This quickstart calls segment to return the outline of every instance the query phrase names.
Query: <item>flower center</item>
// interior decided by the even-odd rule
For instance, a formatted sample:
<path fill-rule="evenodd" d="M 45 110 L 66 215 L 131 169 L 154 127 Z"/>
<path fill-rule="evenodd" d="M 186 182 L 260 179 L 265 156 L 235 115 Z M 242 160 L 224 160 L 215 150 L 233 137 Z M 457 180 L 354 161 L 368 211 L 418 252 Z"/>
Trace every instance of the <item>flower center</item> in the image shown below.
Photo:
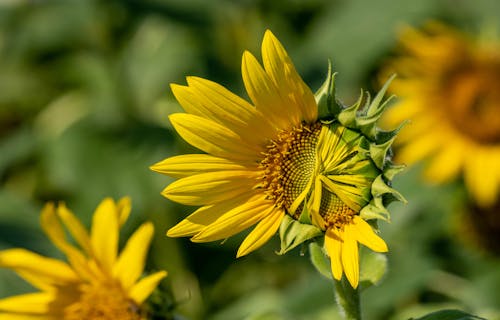
<path fill-rule="evenodd" d="M 357 213 L 352 209 L 347 206 L 338 196 L 323 189 L 320 210 L 320 215 L 322 216 L 323 220 L 320 226 L 319 226 L 322 230 L 326 230 L 332 227 L 334 227 L 338 229 L 342 229 L 344 225 L 351 223 L 354 217 Z"/>
<path fill-rule="evenodd" d="M 318 144 L 322 130 L 331 130 L 326 126 L 318 122 L 313 124 L 304 124 L 297 128 L 281 132 L 276 139 L 272 140 L 267 147 L 265 158 L 261 161 L 260 167 L 263 171 L 262 184 L 268 199 L 273 200 L 276 207 L 285 209 L 287 213 L 295 219 L 299 219 L 303 207 L 307 200 L 303 201 L 295 210 L 290 210 L 294 203 L 304 191 L 308 192 L 314 190 L 314 183 L 322 184 L 316 177 L 326 174 L 326 170 L 318 151 Z M 356 212 L 349 207 L 331 190 L 321 186 L 321 192 L 316 195 L 320 200 L 318 212 L 321 219 L 313 219 L 313 223 L 323 229 L 334 227 L 340 228 L 351 221 Z M 336 138 L 337 142 L 341 138 L 340 134 Z"/>
<path fill-rule="evenodd" d="M 484 144 L 495 144 L 500 143 L 500 60 L 499 56 L 492 56 L 479 61 L 472 61 L 456 66 L 457 69 L 445 77 L 445 86 L 443 91 L 447 93 L 443 97 L 443 105 L 449 105 L 450 109 L 445 111 L 445 115 L 457 129 L 477 141 Z"/>
<path fill-rule="evenodd" d="M 79 320 L 83 319 L 92 320 L 140 320 L 141 318 L 137 304 L 128 297 L 119 284 L 111 283 L 84 284 L 81 288 L 81 294 L 79 300 L 65 308 L 64 313 L 64 320 Z"/>
<path fill-rule="evenodd" d="M 316 148 L 319 134 L 321 127 L 320 123 L 302 125 L 298 128 L 294 128 L 288 131 L 283 131 L 268 145 L 264 160 L 261 161 L 260 168 L 263 169 L 264 174 L 262 178 L 267 198 L 273 200 L 278 208 L 284 207 L 288 210 L 294 201 L 306 187 L 310 179 L 314 172 L 316 160 Z"/>

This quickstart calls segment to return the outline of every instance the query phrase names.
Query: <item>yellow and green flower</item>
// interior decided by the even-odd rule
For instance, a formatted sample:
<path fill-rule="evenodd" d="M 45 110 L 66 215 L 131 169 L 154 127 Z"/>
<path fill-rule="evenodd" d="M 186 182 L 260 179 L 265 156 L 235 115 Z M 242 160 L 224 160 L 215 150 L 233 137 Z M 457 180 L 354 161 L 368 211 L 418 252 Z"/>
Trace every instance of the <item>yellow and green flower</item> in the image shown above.
<path fill-rule="evenodd" d="M 324 248 L 330 258 L 332 275 L 338 280 L 345 273 L 352 286 L 357 287 L 359 281 L 358 242 L 378 252 L 387 252 L 386 243 L 378 236 L 369 220 L 388 219 L 386 204 L 395 198 L 403 198 L 387 184 L 399 169 L 392 165 L 388 151 L 396 132 L 380 132 L 375 125 L 387 103 L 382 103 L 383 90 L 372 102 L 362 97 L 354 106 L 346 108 L 336 101 L 334 95 L 334 76 L 329 72 L 327 80 L 316 96 L 300 77 L 283 46 L 271 32 L 266 31 L 262 45 L 262 66 L 250 52 L 243 52 L 242 73 L 244 85 L 252 103 L 247 102 L 217 83 L 195 77 L 187 77 L 187 86 L 172 84 L 172 91 L 186 112 L 171 115 L 170 120 L 178 134 L 189 143 L 205 153 L 174 156 L 152 166 L 153 170 L 179 179 L 168 186 L 162 193 L 165 197 L 185 205 L 201 207 L 167 232 L 170 237 L 191 237 L 192 242 L 205 242 L 225 239 L 250 227 L 255 226 L 239 247 L 237 256 L 241 257 L 259 248 L 280 230 L 283 253 L 306 241 L 325 237 Z"/>
<path fill-rule="evenodd" d="M 57 248 L 63 252 L 67 258 L 68 262 L 42 256 L 36 253 L 20 248 L 0 251 L 0 266 L 14 271 L 40 291 L 0 299 L 0 319 L 65 320 L 134 320 L 145 319 L 143 307 L 143 303 L 167 274 L 165 271 L 160 271 L 140 279 L 143 273 L 148 249 L 154 232 L 153 226 L 149 221 L 140 226 L 128 240 L 123 250 L 118 255 L 119 230 L 128 218 L 131 209 L 130 200 L 126 197 L 116 203 L 108 198 L 101 202 L 94 214 L 90 234 L 71 211 L 63 204 L 56 206 L 49 202 L 41 212 L 41 224 L 44 231 Z M 67 231 L 73 238 L 75 244 L 66 237 Z"/>
<path fill-rule="evenodd" d="M 400 39 L 400 52 L 388 65 L 384 73 L 398 73 L 398 79 L 392 84 L 392 91 L 397 93 L 401 98 L 399 103 L 387 112 L 383 122 L 392 127 L 404 119 L 411 118 L 411 123 L 402 130 L 397 142 L 401 147 L 398 153 L 398 160 L 410 164 L 426 159 L 427 166 L 424 174 L 429 181 L 441 183 L 462 177 L 466 186 L 476 203 L 482 207 L 490 207 L 497 201 L 500 193 L 500 40 L 486 37 L 472 37 L 438 23 L 433 22 L 428 24 L 422 29 L 406 28 Z"/>

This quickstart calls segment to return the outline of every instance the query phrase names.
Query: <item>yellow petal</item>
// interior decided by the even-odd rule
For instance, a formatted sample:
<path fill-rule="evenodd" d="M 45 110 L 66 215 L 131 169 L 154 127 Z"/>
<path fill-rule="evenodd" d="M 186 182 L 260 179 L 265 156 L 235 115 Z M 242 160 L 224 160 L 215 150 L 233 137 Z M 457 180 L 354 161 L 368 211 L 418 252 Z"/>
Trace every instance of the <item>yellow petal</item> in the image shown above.
<path fill-rule="evenodd" d="M 66 255 L 74 271 L 83 279 L 89 279 L 92 277 L 92 273 L 88 267 L 87 260 L 81 251 L 67 242 L 65 232 L 62 227 L 53 204 L 49 203 L 42 210 L 41 216 L 40 216 L 42 228 L 54 245 Z"/>
<path fill-rule="evenodd" d="M 353 288 L 357 288 L 359 280 L 359 263 L 358 244 L 353 231 L 351 225 L 344 226 L 343 242 L 341 252 L 342 265 L 347 278 Z"/>
<path fill-rule="evenodd" d="M 0 313 L 0 320 L 59 320 L 61 319 L 61 315 L 41 315 L 37 314 L 33 315 L 20 314 L 4 313 Z"/>
<path fill-rule="evenodd" d="M 44 314 L 53 313 L 53 309 L 52 305 L 56 302 L 56 297 L 54 293 L 42 292 L 44 293 L 34 293 L 26 294 L 0 299 L 0 312 L 12 312 L 30 314 Z"/>
<path fill-rule="evenodd" d="M 159 271 L 142 279 L 138 282 L 130 289 L 129 293 L 129 297 L 138 304 L 141 305 L 145 301 L 158 285 L 161 280 L 167 276 L 167 271 Z"/>
<path fill-rule="evenodd" d="M 170 184 L 161 194 L 173 201 L 187 205 L 207 205 L 212 204 L 230 199 L 243 193 L 251 191 L 255 185 L 259 176 L 259 171 L 227 171 L 225 172 L 209 172 L 183 178 Z"/>
<path fill-rule="evenodd" d="M 245 192 L 244 194 L 213 205 L 201 207 L 194 212 L 175 226 L 168 230 L 167 236 L 172 237 L 177 237 L 192 236 L 198 233 L 225 213 L 246 202 L 253 195 Z"/>
<path fill-rule="evenodd" d="M 244 140 L 255 146 L 260 145 L 269 135 L 274 134 L 274 130 L 265 117 L 247 102 L 216 83 L 203 79 L 195 77 L 187 77 L 189 86 L 171 85 L 172 90 L 176 98 L 188 113 L 208 119 L 217 123 L 238 134 Z"/>
<path fill-rule="evenodd" d="M 246 50 L 243 55 L 242 64 L 242 75 L 245 87 L 248 93 L 248 94 L 258 110 L 265 114 L 277 128 L 284 129 L 289 129 L 290 127 L 300 125 L 298 117 L 294 114 L 287 114 L 286 102 L 282 100 L 277 87 L 253 55 Z"/>
<path fill-rule="evenodd" d="M 133 285 L 143 272 L 144 267 L 147 254 L 152 237 L 154 233 L 154 228 L 152 223 L 148 222 L 140 226 L 128 240 L 113 269 L 113 273 L 117 279 L 119 279 L 124 289 L 127 290 Z"/>
<path fill-rule="evenodd" d="M 187 142 L 193 146 L 205 152 L 215 156 L 232 159 L 254 160 L 260 156 L 261 147 L 248 144 L 236 133 L 221 125 L 208 119 L 190 114 L 177 113 L 169 116 L 170 121 L 179 135 Z"/>
<path fill-rule="evenodd" d="M 407 145 L 400 150 L 398 154 L 400 161 L 412 164 L 420 160 L 421 160 L 441 147 L 441 143 L 439 139 L 438 141 L 434 132 L 430 131 L 429 132 L 420 134 L 420 136 L 413 139 L 412 142 Z"/>
<path fill-rule="evenodd" d="M 76 241 L 85 252 L 90 256 L 92 255 L 92 250 L 90 241 L 90 237 L 87 231 L 80 221 L 64 204 L 60 204 L 57 209 L 57 213 L 59 217 L 66 226 Z"/>
<path fill-rule="evenodd" d="M 253 225 L 271 213 L 274 208 L 273 202 L 264 199 L 264 195 L 260 195 L 258 194 L 247 202 L 223 214 L 215 221 L 206 227 L 191 239 L 194 242 L 205 242 L 214 241 L 227 238 Z"/>
<path fill-rule="evenodd" d="M 314 183 L 314 188 L 311 197 L 311 202 L 310 207 L 312 216 L 313 215 L 320 215 L 320 208 L 321 204 L 323 187 L 321 181 L 320 176 L 317 176 Z"/>
<path fill-rule="evenodd" d="M 330 258 L 331 264 L 331 268 L 332 274 L 335 279 L 340 280 L 342 276 L 343 270 L 341 258 L 342 240 L 342 233 L 333 228 L 327 230 L 325 237 L 325 247 Z"/>
<path fill-rule="evenodd" d="M 231 160 L 223 158 L 220 158 L 205 154 L 189 154 L 185 155 L 181 155 L 168 158 L 159 162 L 151 167 L 152 170 L 176 178 L 181 178 L 202 173 L 222 171 L 233 171 L 256 170 L 256 165 L 249 162 L 244 165 L 245 162 Z"/>
<path fill-rule="evenodd" d="M 95 212 L 92 220 L 91 239 L 92 246 L 95 258 L 104 271 L 110 272 L 116 259 L 118 246 L 119 224 L 117 210 L 116 206 L 113 200 L 109 198 L 106 198 L 100 203 Z"/>
<path fill-rule="evenodd" d="M 262 55 L 264 67 L 278 89 L 282 98 L 286 100 L 287 106 L 287 112 L 297 114 L 300 120 L 304 120 L 310 123 L 317 120 L 317 108 L 314 96 L 311 90 L 303 81 L 297 72 L 291 60 L 283 46 L 270 30 L 266 30 L 262 46 Z"/>
<path fill-rule="evenodd" d="M 16 273 L 27 282 L 31 284 L 34 287 L 40 289 L 40 291 L 53 292 L 57 290 L 57 288 L 52 285 L 52 283 L 45 281 L 48 280 L 44 277 L 39 277 L 38 275 L 34 275 L 30 272 L 24 272 L 21 270 L 16 270 Z"/>
<path fill-rule="evenodd" d="M 261 220 L 245 239 L 240 246 L 237 253 L 237 257 L 241 257 L 248 254 L 257 249 L 263 245 L 274 235 L 275 235 L 280 225 L 284 215 L 284 210 L 276 208 L 266 217 Z"/>
<path fill-rule="evenodd" d="M 363 196 L 362 190 L 354 186 L 337 183 L 326 177 L 322 175 L 319 177 L 321 181 L 327 190 L 336 195 L 350 208 L 355 211 L 361 210 L 361 204 L 366 203 L 366 201 Z"/>
<path fill-rule="evenodd" d="M 57 212 L 55 207 L 53 203 L 47 203 L 43 208 L 40 217 L 40 221 L 42 228 L 49 238 L 54 245 L 59 249 L 64 252 L 66 252 L 68 247 L 72 247 L 67 241 L 65 232 L 62 227 L 57 216 Z"/>
<path fill-rule="evenodd" d="M 189 87 L 200 103 L 205 107 L 204 114 L 211 114 L 211 119 L 225 126 L 241 135 L 247 140 L 253 144 L 260 143 L 275 132 L 266 117 L 254 107 L 246 101 L 235 95 L 222 86 L 214 82 L 200 78 L 194 77 L 187 77 Z"/>
<path fill-rule="evenodd" d="M 118 201 L 116 205 L 117 209 L 119 223 L 120 227 L 124 225 L 124 224 L 127 220 L 130 214 L 132 206 L 130 197 L 123 197 Z"/>
<path fill-rule="evenodd" d="M 36 279 L 37 283 L 43 283 L 47 286 L 63 285 L 77 282 L 78 278 L 74 271 L 65 263 L 55 259 L 44 257 L 33 252 L 23 249 L 7 249 L 9 250 L 0 251 L 0 267 L 8 268 L 26 275 L 30 278 Z"/>
<path fill-rule="evenodd" d="M 377 235 L 369 224 L 359 216 L 355 216 L 353 220 L 353 224 L 351 226 L 354 235 L 358 242 L 366 246 L 372 250 L 378 252 L 387 252 L 388 250 L 387 246 L 384 240 Z"/>
<path fill-rule="evenodd" d="M 499 164 L 498 159 L 494 155 L 493 150 L 484 150 L 477 148 L 465 157 L 465 162 L 464 175 L 466 186 L 477 202 L 480 206 L 487 207 L 493 205 L 497 199 L 499 188 L 499 178 L 497 174 L 495 174 Z"/>

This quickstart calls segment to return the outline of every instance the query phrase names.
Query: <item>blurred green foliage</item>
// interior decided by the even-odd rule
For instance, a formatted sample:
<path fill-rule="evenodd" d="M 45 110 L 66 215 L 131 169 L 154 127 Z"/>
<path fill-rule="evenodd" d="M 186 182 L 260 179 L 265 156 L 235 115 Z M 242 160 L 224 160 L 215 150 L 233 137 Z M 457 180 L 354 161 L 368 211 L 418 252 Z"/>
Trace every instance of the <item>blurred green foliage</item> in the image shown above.
<path fill-rule="evenodd" d="M 242 235 L 221 244 L 192 244 L 186 239 L 168 239 L 163 233 L 193 209 L 179 206 L 161 197 L 160 192 L 171 180 L 149 171 L 150 165 L 171 155 L 194 151 L 173 132 L 167 116 L 181 110 L 169 89 L 169 82 L 184 83 L 184 75 L 196 75 L 216 81 L 245 96 L 240 75 L 240 59 L 244 48 L 258 54 L 264 30 L 270 27 L 285 45 L 307 83 L 315 90 L 326 75 L 327 59 L 331 58 L 338 75 L 338 93 L 347 102 L 352 102 L 361 87 L 372 89 L 376 86 L 375 72 L 394 49 L 398 26 L 406 24 L 418 25 L 430 19 L 439 19 L 466 30 L 475 30 L 484 23 L 498 21 L 499 1 L 445 0 L 400 1 L 338 0 L 285 1 L 245 0 L 161 0 L 55 1 L 3 0 L 0 6 L 0 248 L 25 247 L 43 254 L 60 257 L 41 232 L 38 222 L 39 211 L 45 201 L 64 201 L 88 226 L 93 209 L 103 197 L 130 195 L 133 200 L 132 220 L 124 228 L 122 241 L 142 220 L 152 220 L 156 227 L 156 236 L 148 264 L 149 270 L 168 269 L 169 275 L 161 287 L 182 318 L 219 320 L 232 319 L 338 319 L 331 283 L 316 273 L 300 247 L 280 257 L 274 253 L 279 247 L 277 238 L 250 256 L 235 260 L 234 256 Z M 363 294 L 362 303 L 366 319 L 406 319 L 444 308 L 461 309 L 489 319 L 500 319 L 500 257 L 473 246 L 461 229 L 466 208 L 460 183 L 441 187 L 424 185 L 419 178 L 419 167 L 399 176 L 397 184 L 411 204 L 392 206 L 393 222 L 382 226 L 382 234 L 389 246 L 388 273 L 383 281 Z M 0 270 L 0 297 L 31 291 L 30 287 L 10 271 Z"/>

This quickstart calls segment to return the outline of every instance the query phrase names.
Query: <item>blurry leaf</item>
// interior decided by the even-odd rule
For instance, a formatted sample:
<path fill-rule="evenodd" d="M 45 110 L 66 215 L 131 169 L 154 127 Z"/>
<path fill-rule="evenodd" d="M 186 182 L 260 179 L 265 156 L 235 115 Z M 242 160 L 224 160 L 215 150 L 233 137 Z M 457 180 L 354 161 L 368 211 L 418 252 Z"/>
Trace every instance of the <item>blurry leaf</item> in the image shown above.
<path fill-rule="evenodd" d="M 127 75 L 126 84 L 131 91 L 127 93 L 136 105 L 140 115 L 155 122 L 157 121 L 156 114 L 151 112 L 151 106 L 160 98 L 170 92 L 169 83 L 178 82 L 185 77 L 187 72 L 200 65 L 197 49 L 193 38 L 186 28 L 152 16 L 144 20 L 125 49 L 122 64 Z"/>
<path fill-rule="evenodd" d="M 361 285 L 361 289 L 363 290 L 373 285 L 378 284 L 386 272 L 387 270 L 387 259 L 385 254 L 377 253 L 363 248 L 360 252 L 360 276 L 359 280 Z"/>
<path fill-rule="evenodd" d="M 432 313 L 419 318 L 413 319 L 416 320 L 479 320 L 477 319 L 487 320 L 464 312 L 459 310 L 442 310 L 440 311 L 434 312 Z"/>
<path fill-rule="evenodd" d="M 284 317 L 276 312 L 266 312 L 262 314 L 255 314 L 245 318 L 245 320 L 282 320 L 287 319 Z"/>
<path fill-rule="evenodd" d="M 87 97 L 80 92 L 68 92 L 57 98 L 47 106 L 38 114 L 35 125 L 39 134 L 45 137 L 54 137 L 59 135 L 67 128 L 71 126 L 75 122 L 87 115 L 89 110 Z"/>
<path fill-rule="evenodd" d="M 301 46 L 301 56 L 303 62 L 309 64 L 309 69 L 313 63 L 319 69 L 328 59 L 332 59 L 334 71 L 338 71 L 342 80 L 339 84 L 339 92 L 350 92 L 354 96 L 359 92 L 357 88 L 362 77 L 381 54 L 393 45 L 396 33 L 395 28 L 404 22 L 408 23 L 429 17 L 430 13 L 435 6 L 435 1 L 430 0 L 414 1 L 400 1 L 396 3 L 390 0 L 371 1 L 367 0 L 338 1 L 326 8 L 320 18 L 310 26 L 310 36 L 306 37 Z"/>
<path fill-rule="evenodd" d="M 36 137 L 30 128 L 23 128 L 13 132 L 3 140 L 0 140 L 0 176 L 2 176 L 7 169 L 11 166 L 22 162 L 31 155 L 35 152 L 37 145 Z"/>

